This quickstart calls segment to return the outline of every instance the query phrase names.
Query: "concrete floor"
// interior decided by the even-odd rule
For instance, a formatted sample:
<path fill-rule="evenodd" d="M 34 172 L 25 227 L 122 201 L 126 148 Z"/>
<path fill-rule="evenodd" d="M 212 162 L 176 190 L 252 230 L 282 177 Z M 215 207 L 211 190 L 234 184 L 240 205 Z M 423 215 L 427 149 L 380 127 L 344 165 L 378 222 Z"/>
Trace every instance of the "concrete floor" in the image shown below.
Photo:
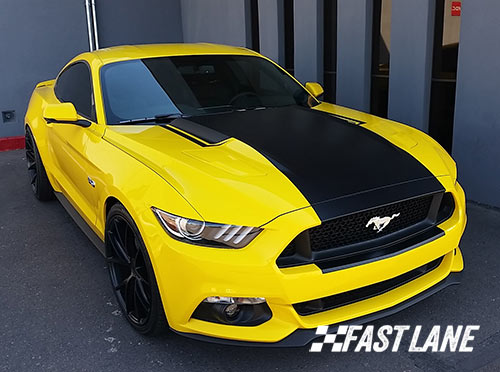
<path fill-rule="evenodd" d="M 267 349 L 223 346 L 195 341 L 172 334 L 154 338 L 140 336 L 131 329 L 121 315 L 110 287 L 104 260 L 66 213 L 58 202 L 40 203 L 32 196 L 27 177 L 23 151 L 0 152 L 0 371 L 26 371 L 30 370 L 59 371 L 159 371 L 203 371 L 218 370 L 237 371 L 276 370 L 299 371 L 329 371 L 338 370 L 361 371 L 469 371 L 479 369 L 483 371 L 500 371 L 500 211 L 472 204 L 468 206 L 469 223 L 461 245 L 467 263 L 462 285 L 452 287 L 394 316 L 378 321 L 374 325 L 422 325 L 426 331 L 433 325 L 460 325 L 477 324 L 481 327 L 471 345 L 475 347 L 473 353 L 410 353 L 403 351 L 410 341 L 404 339 L 400 352 L 368 353 L 309 353 L 308 348 L 294 349 Z"/>

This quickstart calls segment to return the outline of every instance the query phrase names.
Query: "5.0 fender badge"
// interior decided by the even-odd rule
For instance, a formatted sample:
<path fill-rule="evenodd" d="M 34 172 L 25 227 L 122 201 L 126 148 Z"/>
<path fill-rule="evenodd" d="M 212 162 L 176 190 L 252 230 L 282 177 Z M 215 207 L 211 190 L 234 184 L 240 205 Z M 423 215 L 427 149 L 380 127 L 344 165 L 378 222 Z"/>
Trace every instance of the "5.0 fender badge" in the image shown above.
<path fill-rule="evenodd" d="M 381 232 L 392 220 L 400 215 L 400 213 L 396 213 L 398 214 L 393 214 L 390 218 L 389 216 L 383 217 L 376 216 L 371 218 L 366 225 L 366 227 L 368 227 L 373 224 L 373 230 L 377 230 L 377 233 Z"/>

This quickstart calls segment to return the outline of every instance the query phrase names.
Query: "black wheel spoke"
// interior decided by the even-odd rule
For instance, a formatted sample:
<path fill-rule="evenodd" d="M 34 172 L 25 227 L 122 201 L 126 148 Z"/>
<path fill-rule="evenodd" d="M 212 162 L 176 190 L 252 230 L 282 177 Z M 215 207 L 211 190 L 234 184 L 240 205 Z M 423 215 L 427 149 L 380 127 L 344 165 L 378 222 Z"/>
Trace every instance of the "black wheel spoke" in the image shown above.
<path fill-rule="evenodd" d="M 119 265 L 125 267 L 129 267 L 129 263 L 128 263 L 121 258 L 119 256 L 118 258 L 114 257 L 109 257 L 108 259 L 107 257 L 107 262 L 113 264 Z"/>
<path fill-rule="evenodd" d="M 149 288 L 148 274 L 145 266 L 138 266 L 136 261 L 135 271 L 136 273 L 137 279 L 138 279 L 144 283 L 144 285 L 148 286 Z"/>
<path fill-rule="evenodd" d="M 108 233 L 108 237 L 112 247 L 117 257 L 114 258 L 120 259 L 129 265 L 131 261 L 129 256 L 118 235 L 120 235 L 114 231 L 109 231 Z"/>
<path fill-rule="evenodd" d="M 127 277 L 127 278 L 121 281 L 118 285 L 114 286 L 115 291 L 116 290 L 120 290 L 126 286 L 127 286 L 130 279 L 130 277 Z"/>
<path fill-rule="evenodd" d="M 135 235 L 134 237 L 134 244 L 137 249 L 136 259 L 137 259 L 141 258 L 142 260 L 142 254 L 138 248 L 140 244 L 137 237 Z"/>
<path fill-rule="evenodd" d="M 133 307 L 134 311 L 132 311 L 132 313 L 135 317 L 137 322 L 140 323 L 141 319 L 141 313 L 139 307 L 140 309 L 140 302 L 138 298 L 137 289 L 137 282 L 135 279 L 134 283 L 133 298 Z"/>
<path fill-rule="evenodd" d="M 150 300 L 146 292 L 146 290 L 142 281 L 142 280 L 138 279 L 140 280 L 136 280 L 136 295 L 138 299 L 144 308 L 145 310 L 149 310 L 150 304 Z"/>
<path fill-rule="evenodd" d="M 115 219 L 114 222 L 114 230 L 115 234 L 114 234 L 116 242 L 120 245 L 122 251 L 125 252 L 126 246 L 124 243 L 123 238 L 123 231 L 119 231 L 121 230 L 117 219 Z"/>
<path fill-rule="evenodd" d="M 125 288 L 125 302 L 128 313 L 132 313 L 135 308 L 135 302 L 134 283 L 135 281 L 132 276 L 127 282 Z"/>
<path fill-rule="evenodd" d="M 143 284 L 149 287 L 150 285 L 150 284 L 147 279 L 147 273 L 142 273 L 146 271 L 146 268 L 144 267 L 140 267 L 136 266 L 136 275 L 139 280 L 142 281 Z"/>
<path fill-rule="evenodd" d="M 136 242 L 135 234 L 134 234 L 127 225 L 127 229 L 125 234 L 126 242 L 127 249 L 129 253 L 129 255 L 132 259 L 136 260 L 139 250 L 138 246 Z"/>

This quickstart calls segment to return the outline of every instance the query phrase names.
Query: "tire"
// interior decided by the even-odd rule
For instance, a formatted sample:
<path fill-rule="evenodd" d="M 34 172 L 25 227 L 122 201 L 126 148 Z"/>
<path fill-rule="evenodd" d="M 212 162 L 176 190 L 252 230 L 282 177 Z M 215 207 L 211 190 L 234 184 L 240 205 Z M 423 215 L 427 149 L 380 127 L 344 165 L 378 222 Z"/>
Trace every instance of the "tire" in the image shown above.
<path fill-rule="evenodd" d="M 29 128 L 27 126 L 25 134 L 25 140 L 26 158 L 30 180 L 32 191 L 36 198 L 41 201 L 48 201 L 53 199 L 54 197 L 53 189 L 48 178 L 33 136 Z"/>
<path fill-rule="evenodd" d="M 114 292 L 123 314 L 131 326 L 138 332 L 145 335 L 156 335 L 164 333 L 168 328 L 168 324 L 164 312 L 154 273 L 147 250 L 138 229 L 130 215 L 122 205 L 118 203 L 111 207 L 106 219 L 105 243 L 106 247 L 106 258 L 112 286 Z"/>

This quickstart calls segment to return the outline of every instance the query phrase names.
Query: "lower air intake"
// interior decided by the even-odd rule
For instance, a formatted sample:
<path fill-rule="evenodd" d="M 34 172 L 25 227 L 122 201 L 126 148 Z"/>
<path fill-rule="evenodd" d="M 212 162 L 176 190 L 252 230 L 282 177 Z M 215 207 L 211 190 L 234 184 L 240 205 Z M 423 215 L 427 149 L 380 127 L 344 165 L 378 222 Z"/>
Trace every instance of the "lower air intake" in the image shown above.
<path fill-rule="evenodd" d="M 383 294 L 412 281 L 430 272 L 435 269 L 441 264 L 443 257 L 439 258 L 413 270 L 396 277 L 380 282 L 368 286 L 322 298 L 295 304 L 293 306 L 297 313 L 302 316 L 310 315 L 344 306 Z"/>

